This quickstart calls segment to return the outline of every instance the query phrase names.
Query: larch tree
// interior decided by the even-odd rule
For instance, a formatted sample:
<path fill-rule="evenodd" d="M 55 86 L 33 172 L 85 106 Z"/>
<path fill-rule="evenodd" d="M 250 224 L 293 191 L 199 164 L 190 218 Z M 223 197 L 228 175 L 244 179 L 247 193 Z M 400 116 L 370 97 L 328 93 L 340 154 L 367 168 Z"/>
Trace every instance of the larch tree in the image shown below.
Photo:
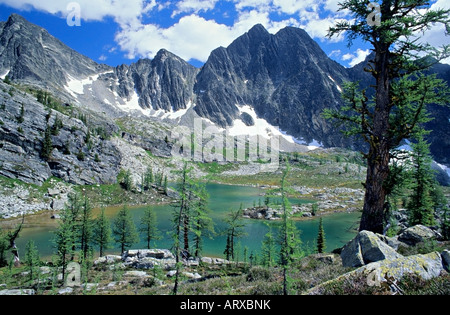
<path fill-rule="evenodd" d="M 38 274 L 39 272 L 40 262 L 40 258 L 38 250 L 33 240 L 31 240 L 27 242 L 26 247 L 26 252 L 25 259 L 29 272 L 30 276 L 30 280 L 33 281 Z"/>
<path fill-rule="evenodd" d="M 323 218 L 320 218 L 319 224 L 319 228 L 317 240 L 317 249 L 318 253 L 324 253 L 324 252 L 326 248 L 326 244 L 325 233 L 323 225 Z"/>
<path fill-rule="evenodd" d="M 193 202 L 191 212 L 192 220 L 193 244 L 193 253 L 194 257 L 200 257 L 203 250 L 203 241 L 204 237 L 211 236 L 215 234 L 214 227 L 214 223 L 210 215 L 210 210 L 208 207 L 209 194 L 204 183 L 196 182 L 194 185 L 195 198 Z"/>
<path fill-rule="evenodd" d="M 351 13 L 353 19 L 349 21 L 340 21 L 330 28 L 328 37 L 346 34 L 350 46 L 357 37 L 372 45 L 372 57 L 364 71 L 371 73 L 373 80 L 373 87 L 360 87 L 358 83 L 347 83 L 343 95 L 345 105 L 338 111 L 329 110 L 325 111 L 325 116 L 348 124 L 347 134 L 353 135 L 358 134 L 362 136 L 369 148 L 364 155 L 367 161 L 367 173 L 364 185 L 366 191 L 361 221 L 359 229 L 382 233 L 386 222 L 386 197 L 389 193 L 384 184 L 389 175 L 390 169 L 391 150 L 399 146 L 402 140 L 409 138 L 416 127 L 425 121 L 425 109 L 428 104 L 446 104 L 448 97 L 448 89 L 444 83 L 432 76 L 423 75 L 421 71 L 429 68 L 435 62 L 448 56 L 450 50 L 448 46 L 438 49 L 420 41 L 418 37 L 435 25 L 440 24 L 445 26 L 447 35 L 450 31 L 449 14 L 450 10 L 432 9 L 428 0 L 385 0 L 381 1 L 359 0 L 347 0 L 340 4 L 340 11 L 346 10 Z"/>
<path fill-rule="evenodd" d="M 73 219 L 73 213 L 70 206 L 66 206 L 60 214 L 60 219 L 58 229 L 54 232 L 54 236 L 53 240 L 56 251 L 56 257 L 58 266 L 62 267 L 62 276 L 65 281 L 67 274 L 67 268 L 70 261 L 74 259 L 75 245 L 75 222 Z"/>
<path fill-rule="evenodd" d="M 92 249 L 93 233 L 93 226 L 94 222 L 92 218 L 92 208 L 90 204 L 89 199 L 84 195 L 83 199 L 81 211 L 80 215 L 79 234 L 79 242 L 83 260 L 87 260 L 88 256 Z"/>
<path fill-rule="evenodd" d="M 282 172 L 281 187 L 280 186 L 282 202 L 282 223 L 279 232 L 279 240 L 280 250 L 279 257 L 280 265 L 283 270 L 283 294 L 288 295 L 289 287 L 288 270 L 294 260 L 302 256 L 300 234 L 291 218 L 292 210 L 290 203 L 287 196 L 288 188 L 287 177 L 291 168 L 286 158 L 285 163 L 285 167 Z"/>
<path fill-rule="evenodd" d="M 110 220 L 107 217 L 104 208 L 101 208 L 101 214 L 94 220 L 93 231 L 93 243 L 98 246 L 100 258 L 103 256 L 105 250 L 109 248 L 112 240 L 112 233 Z"/>
<path fill-rule="evenodd" d="M 244 229 L 245 225 L 242 221 L 242 208 L 235 211 L 231 209 L 224 221 L 227 225 L 226 230 L 227 241 L 226 242 L 226 247 L 224 251 L 225 256 L 227 260 L 231 260 L 235 259 L 236 251 L 235 245 L 237 239 L 241 237 L 247 235 Z"/>
<path fill-rule="evenodd" d="M 174 207 L 172 218 L 173 227 L 172 231 L 173 247 L 176 263 L 176 270 L 174 287 L 172 292 L 175 296 L 178 291 L 179 281 L 181 269 L 183 264 L 182 259 L 184 255 L 185 259 L 189 254 L 189 243 L 188 239 L 189 231 L 189 221 L 190 199 L 192 195 L 189 188 L 190 186 L 190 177 L 189 175 L 192 169 L 188 167 L 187 162 L 184 162 L 182 170 L 179 173 L 181 179 L 178 185 L 177 190 L 179 194 L 179 198 L 177 203 Z M 182 242 L 184 242 L 184 250 L 182 247 Z"/>
<path fill-rule="evenodd" d="M 269 229 L 264 238 L 262 242 L 261 251 L 261 257 L 262 263 L 264 266 L 271 267 L 275 265 L 276 259 L 276 241 L 274 235 L 272 231 L 272 227 L 269 223 L 267 225 Z"/>
<path fill-rule="evenodd" d="M 122 253 L 128 248 L 132 246 L 133 244 L 138 243 L 139 239 L 137 231 L 130 212 L 127 206 L 124 206 L 118 213 L 114 221 L 112 230 L 116 243 L 120 245 L 121 253 Z"/>
<path fill-rule="evenodd" d="M 435 183 L 435 175 L 432 166 L 432 158 L 429 149 L 429 143 L 424 138 L 425 131 L 421 130 L 415 135 L 416 141 L 410 144 L 413 148 L 412 157 L 412 193 L 409 202 L 407 206 L 409 223 L 413 225 L 421 224 L 427 226 L 431 226 L 435 224 L 434 215 L 434 204 L 432 195 Z"/>
<path fill-rule="evenodd" d="M 141 217 L 139 229 L 140 233 L 144 236 L 144 239 L 147 244 L 147 249 L 151 249 L 151 242 L 155 240 L 157 240 L 161 238 L 160 233 L 157 227 L 157 217 L 155 212 L 152 207 L 151 208 L 150 206 L 145 209 L 142 217 Z"/>

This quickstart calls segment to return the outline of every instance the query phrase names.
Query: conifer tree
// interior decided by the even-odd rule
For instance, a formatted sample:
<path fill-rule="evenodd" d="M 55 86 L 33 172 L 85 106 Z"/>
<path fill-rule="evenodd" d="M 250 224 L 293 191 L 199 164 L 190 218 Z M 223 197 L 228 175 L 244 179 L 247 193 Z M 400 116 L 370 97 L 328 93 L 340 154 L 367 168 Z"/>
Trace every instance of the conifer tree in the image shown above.
<path fill-rule="evenodd" d="M 133 179 L 132 175 L 131 170 L 127 170 L 123 172 L 123 178 L 121 184 L 124 189 L 128 191 L 132 191 L 133 187 Z"/>
<path fill-rule="evenodd" d="M 166 196 L 168 193 L 168 180 L 167 176 L 164 176 L 163 187 L 163 191 Z"/>
<path fill-rule="evenodd" d="M 323 222 L 323 218 L 320 218 L 319 224 L 319 228 L 317 240 L 317 249 L 318 253 L 322 253 L 325 251 L 326 247 L 325 232 L 324 233 Z"/>
<path fill-rule="evenodd" d="M 40 153 L 42 158 L 47 161 L 50 159 L 53 149 L 52 137 L 51 132 L 51 127 L 47 124 L 44 135 L 43 143 L 42 144 L 42 148 Z"/>
<path fill-rule="evenodd" d="M 428 0 L 384 0 L 380 2 L 378 14 L 372 12 L 373 8 L 368 0 L 345 0 L 340 4 L 340 10 L 347 10 L 354 16 L 351 21 L 341 21 L 329 30 L 329 37 L 345 33 L 350 46 L 357 37 L 372 45 L 373 56 L 365 70 L 372 75 L 374 83 L 371 87 L 361 86 L 357 83 L 346 83 L 343 95 L 346 104 L 337 111 L 329 110 L 325 112 L 325 118 L 333 118 L 345 124 L 347 135 L 360 135 L 369 146 L 369 151 L 363 155 L 367 161 L 367 176 L 364 185 L 366 191 L 360 229 L 382 234 L 386 223 L 386 196 L 390 193 L 384 185 L 389 176 L 390 170 L 389 164 L 391 151 L 400 145 L 401 141 L 409 138 L 414 131 L 415 127 L 426 121 L 425 111 L 427 104 L 446 104 L 448 100 L 448 87 L 434 76 L 423 75 L 420 71 L 427 69 L 436 61 L 447 57 L 450 51 L 448 45 L 439 50 L 432 46 L 417 40 L 417 35 L 427 31 L 434 24 L 443 24 L 448 34 L 450 30 L 449 10 L 437 9 L 433 11 Z M 372 16 L 378 16 L 379 20 L 372 20 Z M 423 58 L 424 54 L 434 58 Z"/>
<path fill-rule="evenodd" d="M 276 260 L 276 256 L 275 249 L 276 241 L 272 231 L 272 227 L 269 223 L 267 225 L 269 229 L 262 242 L 261 255 L 262 264 L 265 266 L 270 267 L 274 266 Z"/>
<path fill-rule="evenodd" d="M 29 240 L 26 245 L 26 248 L 25 261 L 29 270 L 30 278 L 31 281 L 33 281 L 38 273 L 38 272 L 40 265 L 40 259 L 38 250 L 33 240 Z"/>
<path fill-rule="evenodd" d="M 83 205 L 82 198 L 80 193 L 72 193 L 67 196 L 69 201 L 67 207 L 66 219 L 64 220 L 71 221 L 68 224 L 72 230 L 71 232 L 72 240 L 71 261 L 75 260 L 74 259 L 75 253 L 80 246 L 80 225 L 81 227 L 80 219 L 83 209 Z"/>
<path fill-rule="evenodd" d="M 279 234 L 279 238 L 280 252 L 279 256 L 280 264 L 283 269 L 283 294 L 288 295 L 288 271 L 293 261 L 302 255 L 300 247 L 301 243 L 300 236 L 293 221 L 291 219 L 291 206 L 287 196 L 288 187 L 286 178 L 290 170 L 289 162 L 285 159 L 285 167 L 282 172 L 281 186 L 282 208 L 282 223 Z"/>
<path fill-rule="evenodd" d="M 80 215 L 80 224 L 79 228 L 80 248 L 83 256 L 83 260 L 87 260 L 88 256 L 92 249 L 91 246 L 93 239 L 93 226 L 94 222 L 92 218 L 92 208 L 86 195 L 84 198 L 82 207 Z"/>
<path fill-rule="evenodd" d="M 101 258 L 104 254 L 104 250 L 109 249 L 112 239 L 112 233 L 110 220 L 107 217 L 104 208 L 101 208 L 101 213 L 99 217 L 95 219 L 94 223 L 93 232 L 93 243 L 99 247 L 99 254 Z"/>
<path fill-rule="evenodd" d="M 182 261 L 182 253 L 181 238 L 183 234 L 183 225 L 186 229 L 186 216 L 188 216 L 189 206 L 189 190 L 188 192 L 189 179 L 188 175 L 190 170 L 185 160 L 181 173 L 181 181 L 177 188 L 179 195 L 180 195 L 178 203 L 174 208 L 172 219 L 173 225 L 172 235 L 173 241 L 173 249 L 175 254 L 176 264 L 176 268 L 175 281 L 173 290 L 173 294 L 176 295 L 178 291 L 179 279 L 181 269 L 183 264 Z"/>
<path fill-rule="evenodd" d="M 150 189 L 154 181 L 154 179 L 153 172 L 151 167 L 148 167 L 145 173 L 144 178 L 144 190 L 146 190 Z"/>
<path fill-rule="evenodd" d="M 144 237 L 145 242 L 146 241 L 147 245 L 147 249 L 151 249 L 151 241 L 160 239 L 160 233 L 157 227 L 157 217 L 152 207 L 147 207 L 145 210 L 143 215 L 140 221 L 140 226 L 139 230 Z"/>
<path fill-rule="evenodd" d="M 224 222 L 227 224 L 226 232 L 227 238 L 227 242 L 226 247 L 224 253 L 227 260 L 234 260 L 236 253 L 235 244 L 237 239 L 246 235 L 246 233 L 244 230 L 245 225 L 242 221 L 242 210 L 240 209 L 233 211 L 231 208 L 229 213 Z"/>
<path fill-rule="evenodd" d="M 51 134 L 55 136 L 57 136 L 62 128 L 63 128 L 63 123 L 61 119 L 60 120 L 59 115 L 56 115 L 55 118 L 54 122 L 51 128 Z"/>
<path fill-rule="evenodd" d="M 192 231 L 194 235 L 193 244 L 193 249 L 194 257 L 200 257 L 203 250 L 203 238 L 206 236 L 212 236 L 214 233 L 214 224 L 210 216 L 209 217 L 210 211 L 208 205 L 209 194 L 207 192 L 205 184 L 199 183 L 195 183 L 194 186 L 195 198 L 192 205 L 191 215 L 192 217 Z"/>
<path fill-rule="evenodd" d="M 118 213 L 113 223 L 113 227 L 112 231 L 116 243 L 120 245 L 121 253 L 122 253 L 131 246 L 139 241 L 138 234 L 130 212 L 127 206 L 124 206 Z"/>
<path fill-rule="evenodd" d="M 60 214 L 60 220 L 58 228 L 54 233 L 54 241 L 56 252 L 56 257 L 58 266 L 62 267 L 62 271 L 63 281 L 66 277 L 66 272 L 68 264 L 73 259 L 75 250 L 75 223 L 72 219 L 73 213 L 69 207 L 65 207 Z"/>
<path fill-rule="evenodd" d="M 432 160 L 429 149 L 429 145 L 424 138 L 424 130 L 420 130 L 415 134 L 416 142 L 411 144 L 413 151 L 412 156 L 413 164 L 412 177 L 413 181 L 412 188 L 412 194 L 410 197 L 410 201 L 408 204 L 409 223 L 412 225 L 422 224 L 423 225 L 430 226 L 434 225 L 434 209 L 433 205 L 432 194 L 434 183 L 434 172 L 431 167 Z"/>

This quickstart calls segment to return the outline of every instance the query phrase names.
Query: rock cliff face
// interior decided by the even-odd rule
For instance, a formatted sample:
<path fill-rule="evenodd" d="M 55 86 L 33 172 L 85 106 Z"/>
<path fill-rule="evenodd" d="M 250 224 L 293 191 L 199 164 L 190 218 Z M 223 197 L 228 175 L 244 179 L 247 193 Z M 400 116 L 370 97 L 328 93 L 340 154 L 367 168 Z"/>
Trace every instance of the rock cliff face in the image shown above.
<path fill-rule="evenodd" d="M 77 77 L 85 77 L 107 70 L 106 66 L 99 65 L 90 59 L 76 52 L 51 35 L 44 29 L 38 26 L 31 24 L 19 15 L 14 14 L 0 27 L 0 74 L 4 75 L 7 73 L 12 80 L 19 80 L 23 82 L 54 90 L 61 90 L 61 85 L 67 81 L 68 76 Z"/>
<path fill-rule="evenodd" d="M 38 102 L 31 96 L 0 81 L 0 175 L 21 180 L 26 183 L 41 184 L 52 176 L 58 177 L 69 183 L 80 184 L 114 183 L 117 177 L 121 157 L 115 146 L 109 141 L 104 139 L 92 129 L 90 130 L 84 122 L 51 109 Z M 116 126 L 107 120 L 90 116 L 92 125 L 96 126 L 98 133 L 101 129 L 103 134 L 108 134 L 118 130 Z M 50 144 L 52 148 L 51 156 L 46 160 L 42 156 L 46 127 L 53 129 Z"/>

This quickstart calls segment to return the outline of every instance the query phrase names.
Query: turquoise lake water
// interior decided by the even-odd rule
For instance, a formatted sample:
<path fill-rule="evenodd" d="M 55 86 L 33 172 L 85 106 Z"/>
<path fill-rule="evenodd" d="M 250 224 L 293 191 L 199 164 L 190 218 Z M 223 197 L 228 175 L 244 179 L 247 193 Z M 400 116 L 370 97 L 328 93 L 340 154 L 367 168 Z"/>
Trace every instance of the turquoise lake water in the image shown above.
<path fill-rule="evenodd" d="M 210 239 L 204 239 L 204 256 L 224 257 L 223 253 L 226 243 L 226 237 L 220 234 L 227 226 L 223 221 L 231 209 L 237 210 L 241 205 L 246 208 L 264 201 L 263 190 L 255 187 L 234 186 L 215 184 L 208 184 L 207 188 L 210 195 L 209 206 L 217 235 Z M 341 247 L 355 236 L 361 213 L 337 213 L 323 216 L 323 221 L 326 239 L 327 251 Z M 23 257 L 26 245 L 29 239 L 33 239 L 42 257 L 49 257 L 55 252 L 52 241 L 53 232 L 56 228 L 55 220 L 46 220 L 41 225 L 34 222 L 33 226 L 25 227 L 17 243 Z M 247 247 L 249 252 L 258 253 L 263 239 L 269 228 L 267 224 L 272 224 L 274 234 L 277 233 L 280 222 L 249 219 L 244 219 L 246 236 L 239 239 L 242 250 Z M 170 249 L 173 243 L 169 235 L 172 225 L 171 219 L 174 208 L 169 205 L 152 206 L 157 215 L 158 227 L 163 238 L 153 243 L 153 248 L 166 248 Z M 319 218 L 315 218 L 296 222 L 297 227 L 301 234 L 301 239 L 304 246 L 315 246 L 315 242 L 318 232 Z M 130 207 L 131 213 L 137 226 L 146 207 Z M 111 221 L 120 208 L 112 207 L 105 210 Z M 139 244 L 134 245 L 133 249 L 146 248 L 146 244 L 142 239 Z M 294 204 L 311 202 L 307 200 L 294 200 L 290 202 Z M 108 253 L 120 254 L 117 248 L 113 248 Z M 94 215 L 98 214 L 100 210 L 95 210 Z"/>

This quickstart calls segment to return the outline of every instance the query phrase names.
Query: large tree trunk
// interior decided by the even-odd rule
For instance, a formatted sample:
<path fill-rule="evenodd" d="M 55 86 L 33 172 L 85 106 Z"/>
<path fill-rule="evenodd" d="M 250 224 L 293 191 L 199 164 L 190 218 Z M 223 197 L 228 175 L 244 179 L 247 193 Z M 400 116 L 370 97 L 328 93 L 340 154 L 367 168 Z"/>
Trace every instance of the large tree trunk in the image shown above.
<path fill-rule="evenodd" d="M 384 143 L 377 148 L 370 150 L 374 152 L 370 159 L 369 157 L 366 184 L 366 189 L 363 212 L 360 225 L 360 231 L 365 230 L 382 234 L 384 229 L 386 206 L 385 208 L 386 191 L 383 184 L 389 175 L 389 150 Z"/>
<path fill-rule="evenodd" d="M 389 175 L 389 165 L 391 145 L 389 131 L 390 127 L 389 122 L 389 118 L 391 106 L 390 101 L 390 80 L 388 72 L 389 60 L 389 52 L 388 47 L 379 46 L 376 50 L 375 62 L 376 94 L 376 103 L 373 120 L 373 128 L 369 143 L 370 147 L 368 158 L 368 163 L 367 176 L 365 185 L 366 191 L 363 212 L 360 225 L 360 231 L 365 230 L 371 231 L 377 233 L 383 233 L 385 217 L 385 207 L 386 191 L 384 184 Z"/>

